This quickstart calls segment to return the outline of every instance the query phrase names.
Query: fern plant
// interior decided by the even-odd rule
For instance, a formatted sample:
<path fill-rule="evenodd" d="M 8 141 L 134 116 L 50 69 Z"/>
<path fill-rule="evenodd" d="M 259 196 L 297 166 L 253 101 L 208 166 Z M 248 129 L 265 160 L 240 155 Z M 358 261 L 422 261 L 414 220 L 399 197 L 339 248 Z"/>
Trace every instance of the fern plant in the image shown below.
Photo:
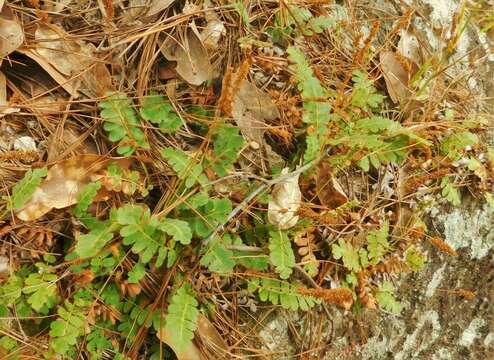
<path fill-rule="evenodd" d="M 104 121 L 103 127 L 108 133 L 110 141 L 115 142 L 119 142 L 117 153 L 124 156 L 129 156 L 133 154 L 137 148 L 148 149 L 150 148 L 146 140 L 144 132 L 140 129 L 140 122 L 137 114 L 130 100 L 124 93 L 114 93 L 109 95 L 106 99 L 99 104 L 101 111 L 101 116 Z"/>
<path fill-rule="evenodd" d="M 286 282 L 270 278 L 252 278 L 248 280 L 248 291 L 253 294 L 257 292 L 260 300 L 265 302 L 268 301 L 274 305 L 281 305 L 282 308 L 297 311 L 298 309 L 305 311 L 320 303 L 320 299 L 298 293 L 297 286 Z"/>
<path fill-rule="evenodd" d="M 288 279 L 292 272 L 292 269 L 295 265 L 295 257 L 292 249 L 290 240 L 286 231 L 277 230 L 279 231 L 272 231 L 268 234 L 270 234 L 269 243 L 270 259 L 281 279 Z"/>
<path fill-rule="evenodd" d="M 185 350 L 191 342 L 194 336 L 194 332 L 197 327 L 197 321 L 199 313 L 198 308 L 198 302 L 191 293 L 190 287 L 187 285 L 183 285 L 172 295 L 168 309 L 168 313 L 165 318 L 165 327 L 166 331 L 173 335 L 171 339 L 174 349 L 179 353 Z"/>
<path fill-rule="evenodd" d="M 42 179 L 47 176 L 48 171 L 46 167 L 36 169 L 28 170 L 22 179 L 13 186 L 11 197 L 3 196 L 2 199 L 7 201 L 8 207 L 11 210 L 20 210 L 29 200 L 32 196 L 35 191 L 41 183 Z"/>
<path fill-rule="evenodd" d="M 330 115 L 331 107 L 328 101 L 329 93 L 321 84 L 314 74 L 302 51 L 296 47 L 290 47 L 286 50 L 289 55 L 289 60 L 293 63 L 289 67 L 296 79 L 301 95 L 303 102 L 303 115 L 302 120 L 308 127 L 306 141 L 307 147 L 304 156 L 304 162 L 307 163 L 317 158 L 326 141 L 327 130 L 327 126 L 331 119 Z"/>
<path fill-rule="evenodd" d="M 182 121 L 178 115 L 174 110 L 170 102 L 166 100 L 164 96 L 152 91 L 150 95 L 143 98 L 140 112 L 142 118 L 158 126 L 163 133 L 175 133 L 182 125 Z"/>

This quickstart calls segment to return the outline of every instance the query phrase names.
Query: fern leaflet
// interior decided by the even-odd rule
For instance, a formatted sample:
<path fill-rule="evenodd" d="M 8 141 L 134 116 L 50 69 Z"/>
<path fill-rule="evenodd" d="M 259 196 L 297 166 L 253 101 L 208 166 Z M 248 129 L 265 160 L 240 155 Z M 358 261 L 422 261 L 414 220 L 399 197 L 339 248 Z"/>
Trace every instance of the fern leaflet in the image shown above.
<path fill-rule="evenodd" d="M 197 300 L 192 296 L 188 285 L 182 285 L 171 298 L 170 304 L 168 307 L 168 313 L 165 318 L 165 327 L 168 332 L 174 335 L 171 340 L 174 346 L 173 347 L 177 352 L 181 352 L 189 346 L 194 336 L 194 332 L 197 327 L 197 320 L 199 312 L 197 308 L 198 304 Z"/>

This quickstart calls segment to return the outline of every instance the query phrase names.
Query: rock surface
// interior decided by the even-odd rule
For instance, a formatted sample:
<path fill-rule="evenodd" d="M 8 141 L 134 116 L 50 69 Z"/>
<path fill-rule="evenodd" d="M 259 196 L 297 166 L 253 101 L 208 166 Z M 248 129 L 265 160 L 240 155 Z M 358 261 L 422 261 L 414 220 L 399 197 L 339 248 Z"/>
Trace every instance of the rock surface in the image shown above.
<path fill-rule="evenodd" d="M 398 282 L 398 297 L 406 306 L 399 317 L 374 310 L 363 310 L 360 315 L 342 313 L 336 309 L 332 309 L 333 336 L 331 341 L 326 344 L 325 359 L 430 359 L 437 360 L 494 359 L 494 209 L 480 200 L 470 200 L 464 197 L 462 206 L 458 208 L 438 205 L 429 212 L 429 228 L 442 235 L 446 242 L 458 251 L 459 256 L 455 257 L 441 253 L 432 247 L 428 249 L 429 261 L 422 271 L 402 277 Z M 494 48 L 488 37 L 473 26 L 468 26 L 459 38 L 456 53 L 450 59 L 451 67 L 447 70 L 450 76 L 464 76 L 470 91 L 480 100 L 473 105 L 472 112 L 482 109 L 494 109 Z M 442 51 L 450 38 L 455 14 L 460 10 L 460 2 L 453 0 L 411 0 L 397 1 L 367 1 L 366 11 L 386 12 L 403 13 L 412 8 L 416 11 L 411 21 L 419 38 L 428 40 L 429 52 Z M 285 319 L 285 313 L 280 313 L 277 318 L 272 319 L 261 333 L 261 337 L 270 343 L 269 350 L 273 352 L 273 359 L 295 359 L 294 348 L 289 336 L 278 337 L 279 342 L 274 346 L 275 338 L 270 329 L 277 334 L 293 334 L 293 330 Z M 475 291 L 475 299 L 464 299 L 452 291 L 459 289 Z M 345 19 L 345 10 L 343 4 L 336 7 L 338 19 Z M 490 138 L 486 140 L 492 143 L 494 139 Z M 321 355 L 313 355 L 315 360 Z"/>

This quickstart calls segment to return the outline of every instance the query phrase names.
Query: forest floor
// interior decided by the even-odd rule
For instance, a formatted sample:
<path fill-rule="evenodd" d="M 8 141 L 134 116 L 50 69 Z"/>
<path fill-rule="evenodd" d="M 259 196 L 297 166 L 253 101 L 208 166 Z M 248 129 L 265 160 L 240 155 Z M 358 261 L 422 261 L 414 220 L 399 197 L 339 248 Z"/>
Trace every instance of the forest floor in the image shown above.
<path fill-rule="evenodd" d="M 254 0 L 88 0 L 80 1 L 0 0 L 0 359 L 388 359 L 483 359 L 494 350 L 494 232 L 494 147 L 492 127 L 494 104 L 494 7 L 493 1 L 408 1 Z"/>

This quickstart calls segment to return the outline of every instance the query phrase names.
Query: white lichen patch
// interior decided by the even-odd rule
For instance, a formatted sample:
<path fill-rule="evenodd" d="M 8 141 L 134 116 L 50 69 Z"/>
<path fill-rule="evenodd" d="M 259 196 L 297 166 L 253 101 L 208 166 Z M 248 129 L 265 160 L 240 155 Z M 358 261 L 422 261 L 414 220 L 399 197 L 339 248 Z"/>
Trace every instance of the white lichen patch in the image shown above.
<path fill-rule="evenodd" d="M 439 316 L 437 312 L 432 310 L 429 310 L 421 315 L 417 323 L 417 325 L 413 333 L 407 336 L 403 344 L 401 351 L 395 355 L 395 360 L 410 359 L 416 358 L 422 351 L 426 349 L 439 337 L 441 328 L 439 321 Z M 425 326 L 432 327 L 431 331 L 427 333 L 427 336 L 417 339 Z"/>
<path fill-rule="evenodd" d="M 492 224 L 494 224 L 494 209 L 487 204 L 482 205 L 484 206 L 470 210 L 462 208 L 457 208 L 448 214 L 441 214 L 437 215 L 437 219 L 443 223 L 444 231 L 445 241 L 455 249 L 469 247 L 471 258 L 480 259 L 487 255 L 490 249 L 494 248 L 494 231 L 492 231 Z"/>
<path fill-rule="evenodd" d="M 446 266 L 446 262 L 433 274 L 432 278 L 428 284 L 425 295 L 428 298 L 432 297 L 434 294 L 437 288 L 440 284 L 444 276 L 444 271 Z"/>
<path fill-rule="evenodd" d="M 291 341 L 288 334 L 288 324 L 287 319 L 283 316 L 277 314 L 274 319 L 268 322 L 263 329 L 259 332 L 259 336 L 262 340 L 263 344 L 268 350 L 277 352 L 279 356 L 283 357 L 293 353 L 293 349 L 291 345 Z"/>
<path fill-rule="evenodd" d="M 430 17 L 434 27 L 437 28 L 442 28 L 447 31 L 448 35 L 453 19 L 454 19 L 454 15 L 458 8 L 458 2 L 453 0 L 422 0 L 423 3 L 430 6 L 431 10 Z"/>
<path fill-rule="evenodd" d="M 485 338 L 483 342 L 484 346 L 487 348 L 494 347 L 494 332 L 490 332 Z"/>
<path fill-rule="evenodd" d="M 451 360 L 452 358 L 451 352 L 447 349 L 445 348 L 441 348 L 433 355 L 432 359 L 435 360 Z"/>
<path fill-rule="evenodd" d="M 470 347 L 473 343 L 476 338 L 479 337 L 480 333 L 479 332 L 482 327 L 486 324 L 486 320 L 479 318 L 474 318 L 470 323 L 468 327 L 462 333 L 459 341 L 459 345 L 467 347 Z"/>

